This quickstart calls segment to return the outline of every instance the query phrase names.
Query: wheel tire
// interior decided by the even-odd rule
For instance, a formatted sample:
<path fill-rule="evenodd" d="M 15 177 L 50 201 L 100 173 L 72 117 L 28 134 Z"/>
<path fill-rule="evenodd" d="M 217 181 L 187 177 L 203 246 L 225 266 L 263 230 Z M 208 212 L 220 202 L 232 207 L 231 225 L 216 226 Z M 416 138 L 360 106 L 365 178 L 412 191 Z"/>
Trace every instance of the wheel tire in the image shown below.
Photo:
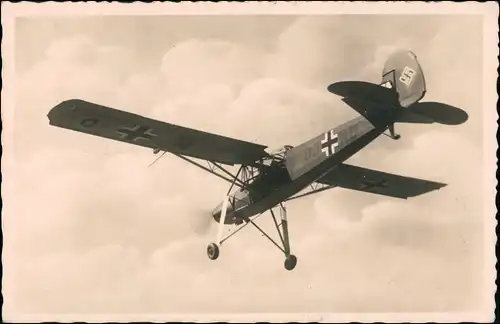
<path fill-rule="evenodd" d="M 294 269 L 297 263 L 297 258 L 293 255 L 289 255 L 286 259 L 284 263 L 285 269 L 290 271 Z"/>
<path fill-rule="evenodd" d="M 207 247 L 207 254 L 210 260 L 215 260 L 218 258 L 219 254 L 219 247 L 214 243 L 210 243 Z"/>

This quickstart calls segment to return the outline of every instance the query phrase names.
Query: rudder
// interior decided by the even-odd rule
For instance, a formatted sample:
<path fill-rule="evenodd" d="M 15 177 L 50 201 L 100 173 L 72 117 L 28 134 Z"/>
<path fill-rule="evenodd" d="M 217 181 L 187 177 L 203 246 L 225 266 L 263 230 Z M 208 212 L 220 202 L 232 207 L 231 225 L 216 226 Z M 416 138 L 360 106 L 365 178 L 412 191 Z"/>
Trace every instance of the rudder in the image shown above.
<path fill-rule="evenodd" d="M 401 50 L 393 53 L 387 60 L 384 67 L 382 75 L 382 81 L 381 85 L 388 88 L 394 88 L 398 94 L 399 98 L 399 102 L 401 106 L 406 108 L 422 99 L 425 95 L 426 91 L 426 87 L 424 75 L 416 56 L 413 52 L 405 50 Z"/>

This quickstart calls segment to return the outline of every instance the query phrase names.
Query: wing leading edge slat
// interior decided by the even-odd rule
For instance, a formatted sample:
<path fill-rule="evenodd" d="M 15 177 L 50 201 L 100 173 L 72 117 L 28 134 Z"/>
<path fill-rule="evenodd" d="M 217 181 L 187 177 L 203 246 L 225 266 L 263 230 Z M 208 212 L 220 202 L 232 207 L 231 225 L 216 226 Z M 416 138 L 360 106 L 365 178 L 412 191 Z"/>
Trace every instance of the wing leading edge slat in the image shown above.
<path fill-rule="evenodd" d="M 412 197 L 424 194 L 431 191 L 439 189 L 447 185 L 446 184 L 425 180 L 397 175 L 355 166 L 346 164 L 342 164 L 315 182 L 323 184 L 354 190 L 398 198 L 406 199 Z"/>
<path fill-rule="evenodd" d="M 157 149 L 191 157 L 232 165 L 236 164 L 251 165 L 256 161 L 269 155 L 265 152 L 266 146 L 261 145 L 171 124 L 123 111 L 76 99 L 72 99 L 61 103 L 50 110 L 48 116 L 50 125 L 68 129 L 93 135 L 153 149 Z"/>

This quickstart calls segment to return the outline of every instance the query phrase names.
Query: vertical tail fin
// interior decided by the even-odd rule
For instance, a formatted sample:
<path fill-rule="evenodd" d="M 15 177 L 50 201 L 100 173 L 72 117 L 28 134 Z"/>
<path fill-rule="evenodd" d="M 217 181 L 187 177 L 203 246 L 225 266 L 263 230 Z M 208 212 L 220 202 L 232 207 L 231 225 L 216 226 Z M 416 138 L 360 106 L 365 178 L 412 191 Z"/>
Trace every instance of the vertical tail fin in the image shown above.
<path fill-rule="evenodd" d="M 387 60 L 384 67 L 382 75 L 382 81 L 381 85 L 385 87 L 394 89 L 398 93 L 400 105 L 406 108 L 422 99 L 425 95 L 426 91 L 426 87 L 424 75 L 416 56 L 412 51 L 400 50 L 392 54 Z"/>

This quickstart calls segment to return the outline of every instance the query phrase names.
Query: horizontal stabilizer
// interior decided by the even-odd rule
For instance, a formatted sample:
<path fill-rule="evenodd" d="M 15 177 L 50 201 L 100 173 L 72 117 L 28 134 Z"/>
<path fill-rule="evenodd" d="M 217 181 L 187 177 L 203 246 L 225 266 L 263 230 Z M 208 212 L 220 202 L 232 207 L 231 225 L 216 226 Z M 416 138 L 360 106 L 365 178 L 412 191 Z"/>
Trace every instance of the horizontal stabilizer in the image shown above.
<path fill-rule="evenodd" d="M 383 103 L 387 105 L 391 105 L 398 104 L 398 95 L 394 90 L 380 85 L 362 81 L 342 81 L 331 84 L 327 87 L 328 91 L 344 98 L 354 98 L 368 102 L 374 102 Z"/>
<path fill-rule="evenodd" d="M 436 123 L 448 125 L 458 125 L 468 121 L 468 114 L 463 109 L 438 102 L 418 102 L 405 109 L 404 111 L 398 119 L 398 122 L 407 123 Z"/>
<path fill-rule="evenodd" d="M 397 198 L 406 199 L 410 197 L 415 197 L 446 186 L 446 184 L 392 174 L 351 165 L 345 164 L 341 164 L 333 170 L 315 182 L 331 186 L 377 194 Z"/>

